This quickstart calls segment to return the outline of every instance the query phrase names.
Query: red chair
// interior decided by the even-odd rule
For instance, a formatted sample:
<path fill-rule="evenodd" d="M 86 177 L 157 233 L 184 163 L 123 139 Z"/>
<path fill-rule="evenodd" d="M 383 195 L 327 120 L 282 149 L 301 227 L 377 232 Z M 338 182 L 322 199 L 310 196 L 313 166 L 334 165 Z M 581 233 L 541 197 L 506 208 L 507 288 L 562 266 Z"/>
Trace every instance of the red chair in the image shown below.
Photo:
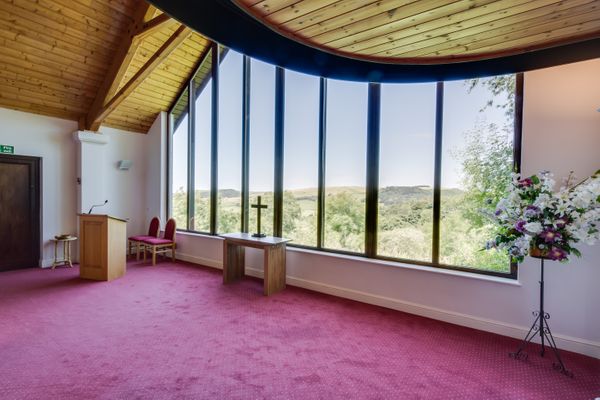
<path fill-rule="evenodd" d="M 157 238 L 159 236 L 160 228 L 160 220 L 158 217 L 154 217 L 151 221 L 149 226 L 148 235 L 143 235 L 133 236 L 128 238 L 129 251 L 129 255 L 131 255 L 134 244 L 136 247 L 136 259 L 139 260 L 140 250 L 141 250 L 142 242 L 145 239 Z"/>
<path fill-rule="evenodd" d="M 172 218 L 167 221 L 163 238 L 148 238 L 141 241 L 144 248 L 144 263 L 146 260 L 146 254 L 149 249 L 152 254 L 152 265 L 156 265 L 156 254 L 163 254 L 171 251 L 171 256 L 173 263 L 175 260 L 175 254 L 176 244 L 175 240 L 176 230 L 176 221 Z"/>

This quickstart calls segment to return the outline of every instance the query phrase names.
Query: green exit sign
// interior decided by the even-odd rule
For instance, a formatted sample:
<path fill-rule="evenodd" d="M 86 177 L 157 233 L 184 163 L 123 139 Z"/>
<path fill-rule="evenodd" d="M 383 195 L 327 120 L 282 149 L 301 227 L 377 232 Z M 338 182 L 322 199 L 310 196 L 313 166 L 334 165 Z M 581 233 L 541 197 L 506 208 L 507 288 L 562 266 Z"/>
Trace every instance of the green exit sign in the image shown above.
<path fill-rule="evenodd" d="M 6 145 L 0 145 L 0 153 L 10 154 L 14 154 L 14 146 Z"/>

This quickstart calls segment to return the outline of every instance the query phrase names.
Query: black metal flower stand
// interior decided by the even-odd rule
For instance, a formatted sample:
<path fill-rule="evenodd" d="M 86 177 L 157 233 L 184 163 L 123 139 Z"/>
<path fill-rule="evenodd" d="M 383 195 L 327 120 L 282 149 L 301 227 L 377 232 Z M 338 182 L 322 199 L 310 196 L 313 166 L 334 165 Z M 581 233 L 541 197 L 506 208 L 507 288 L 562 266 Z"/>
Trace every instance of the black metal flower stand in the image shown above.
<path fill-rule="evenodd" d="M 539 335 L 541 340 L 541 347 L 540 356 L 544 357 L 546 350 L 546 343 L 552 350 L 557 360 L 553 364 L 553 368 L 567 376 L 572 377 L 574 376 L 572 372 L 566 369 L 556 345 L 548 323 L 550 316 L 544 309 L 544 257 L 535 257 L 541 259 L 541 277 L 539 282 L 540 286 L 540 307 L 538 311 L 532 311 L 535 319 L 529 331 L 516 352 L 509 353 L 509 356 L 516 359 L 524 360 L 528 359 L 528 355 L 524 350 L 528 344 L 533 340 L 536 335 Z"/>

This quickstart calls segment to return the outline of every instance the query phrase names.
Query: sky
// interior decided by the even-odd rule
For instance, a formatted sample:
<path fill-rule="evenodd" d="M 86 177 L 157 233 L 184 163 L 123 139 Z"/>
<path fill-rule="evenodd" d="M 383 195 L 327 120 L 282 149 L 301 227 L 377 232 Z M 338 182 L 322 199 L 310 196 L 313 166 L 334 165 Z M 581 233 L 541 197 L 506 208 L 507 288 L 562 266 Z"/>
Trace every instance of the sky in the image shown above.
<path fill-rule="evenodd" d="M 433 186 L 435 111 L 435 83 L 382 84 L 381 100 L 380 187 L 425 185 Z M 326 160 L 326 186 L 365 186 L 366 176 L 367 83 L 328 80 Z M 317 183 L 319 77 L 286 70 L 285 85 L 284 156 L 284 189 L 315 188 Z M 487 89 L 480 86 L 470 93 L 463 81 L 445 82 L 443 125 L 442 188 L 460 188 L 460 163 L 451 155 L 461 148 L 463 134 L 482 122 L 502 124 L 507 120 L 504 111 L 491 107 L 479 112 L 492 95 Z M 269 191 L 273 190 L 275 66 L 252 59 L 251 66 L 250 120 L 250 191 Z M 218 125 L 219 131 L 219 188 L 240 190 L 241 184 L 242 54 L 229 50 L 221 64 Z M 196 102 L 196 160 L 195 177 L 197 189 L 207 190 L 210 186 L 210 169 L 211 85 L 209 82 Z M 174 134 L 173 149 L 173 189 L 185 188 L 187 163 L 185 157 L 186 149 L 187 116 Z"/>

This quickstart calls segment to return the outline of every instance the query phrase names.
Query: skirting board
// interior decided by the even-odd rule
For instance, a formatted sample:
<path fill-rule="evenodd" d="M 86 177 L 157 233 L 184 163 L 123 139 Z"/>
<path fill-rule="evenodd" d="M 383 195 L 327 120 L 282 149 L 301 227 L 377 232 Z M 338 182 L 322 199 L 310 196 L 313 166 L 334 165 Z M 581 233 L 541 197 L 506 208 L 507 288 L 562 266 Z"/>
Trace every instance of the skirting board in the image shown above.
<path fill-rule="evenodd" d="M 527 334 L 529 328 L 505 323 L 423 305 L 355 290 L 322 283 L 320 282 L 293 277 L 288 275 L 286 279 L 286 284 L 318 292 L 365 303 L 421 316 L 450 323 L 514 338 L 521 339 Z M 557 346 L 561 349 L 578 353 L 600 359 L 600 342 L 595 342 L 563 335 L 554 335 Z M 177 259 L 222 270 L 222 261 L 177 253 Z M 263 269 L 246 266 L 246 274 L 259 278 L 263 278 Z"/>

